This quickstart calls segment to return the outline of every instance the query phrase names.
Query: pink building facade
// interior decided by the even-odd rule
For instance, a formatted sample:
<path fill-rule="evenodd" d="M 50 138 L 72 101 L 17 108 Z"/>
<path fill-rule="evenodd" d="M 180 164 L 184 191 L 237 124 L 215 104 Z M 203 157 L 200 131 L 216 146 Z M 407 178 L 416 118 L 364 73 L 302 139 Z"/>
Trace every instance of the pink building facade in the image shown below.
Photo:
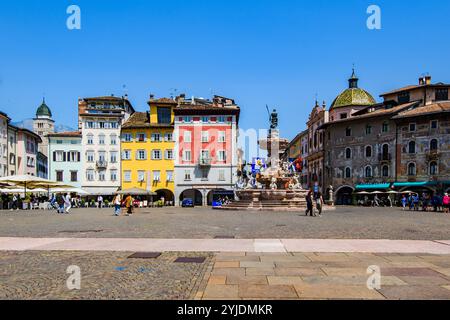
<path fill-rule="evenodd" d="M 16 148 L 16 152 L 17 174 L 22 175 L 28 175 L 37 176 L 37 164 L 38 144 L 42 141 L 40 137 L 36 134 L 29 130 L 21 128 L 18 128 L 16 135 L 17 135 L 16 140 L 17 145 Z"/>
<path fill-rule="evenodd" d="M 237 180 L 237 139 L 239 112 L 239 107 L 235 105 L 233 100 L 215 96 L 213 101 L 201 100 L 180 101 L 175 111 L 174 135 L 176 140 L 175 149 L 175 202 L 179 205 L 183 199 L 190 198 L 198 205 L 211 205 L 214 200 L 225 197 L 234 198 L 233 188 Z"/>

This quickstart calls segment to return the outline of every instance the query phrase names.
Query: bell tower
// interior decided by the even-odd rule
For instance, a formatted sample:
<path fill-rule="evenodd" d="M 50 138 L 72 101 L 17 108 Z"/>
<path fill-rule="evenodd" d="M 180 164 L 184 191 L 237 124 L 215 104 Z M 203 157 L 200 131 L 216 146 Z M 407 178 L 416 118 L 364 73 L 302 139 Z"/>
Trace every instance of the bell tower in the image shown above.
<path fill-rule="evenodd" d="M 38 108 L 36 112 L 36 116 L 33 120 L 33 131 L 41 137 L 42 141 L 39 145 L 38 150 L 46 156 L 48 157 L 48 143 L 49 145 L 47 134 L 55 132 L 55 125 L 50 108 L 46 104 L 44 97 L 42 103 Z"/>

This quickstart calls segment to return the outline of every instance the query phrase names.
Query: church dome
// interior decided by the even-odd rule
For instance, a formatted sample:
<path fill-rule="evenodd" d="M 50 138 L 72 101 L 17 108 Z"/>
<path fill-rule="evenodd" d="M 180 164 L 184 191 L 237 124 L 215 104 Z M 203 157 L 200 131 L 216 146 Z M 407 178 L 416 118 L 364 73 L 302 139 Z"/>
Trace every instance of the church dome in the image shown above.
<path fill-rule="evenodd" d="M 36 116 L 37 118 L 42 117 L 52 117 L 52 114 L 50 108 L 46 105 L 45 100 L 45 98 L 44 98 L 42 103 L 38 108 L 36 112 Z"/>
<path fill-rule="evenodd" d="M 351 106 L 367 106 L 375 104 L 376 102 L 372 95 L 366 91 L 358 87 L 358 79 L 355 74 L 354 69 L 352 75 L 349 81 L 349 88 L 340 93 L 333 102 L 329 110 L 337 108 Z"/>

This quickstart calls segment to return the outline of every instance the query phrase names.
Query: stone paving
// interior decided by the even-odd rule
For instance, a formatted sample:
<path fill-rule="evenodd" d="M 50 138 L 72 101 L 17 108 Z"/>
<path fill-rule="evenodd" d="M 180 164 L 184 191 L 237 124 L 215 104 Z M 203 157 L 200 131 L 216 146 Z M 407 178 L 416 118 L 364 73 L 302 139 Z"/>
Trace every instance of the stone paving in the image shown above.
<path fill-rule="evenodd" d="M 213 210 L 209 208 L 168 208 L 141 209 L 136 215 L 129 217 L 114 217 L 111 209 L 73 209 L 70 215 L 60 215 L 47 211 L 0 211 L 0 237 L 69 237 L 124 238 L 211 239 L 217 237 L 233 237 L 237 239 L 362 239 L 448 240 L 450 227 L 450 214 L 427 212 L 410 212 L 395 208 L 336 207 L 335 211 L 326 211 L 322 217 L 306 217 L 303 212 L 272 212 L 234 211 L 228 212 Z"/>
<path fill-rule="evenodd" d="M 219 253 L 215 257 L 213 266 L 207 271 L 200 289 L 195 298 L 207 300 L 274 299 L 390 299 L 450 299 L 450 255 L 377 254 L 367 253 L 243 253 Z M 370 290 L 367 286 L 368 277 L 367 268 L 373 265 L 380 267 L 381 275 L 381 289 Z"/>
<path fill-rule="evenodd" d="M 194 298 L 206 270 L 211 260 L 212 255 L 208 253 L 164 253 L 156 259 L 127 259 L 134 252 L 88 252 L 30 251 L 2 251 L 0 255 L 0 299 L 62 299 L 89 300 L 144 299 L 148 300 L 183 299 L 190 299 Z M 70 274 L 66 273 L 67 268 L 72 265 L 80 267 L 81 277 L 81 290 L 69 290 L 66 284 Z M 177 257 L 188 257 L 199 256 L 206 257 L 205 263 L 174 263 Z"/>

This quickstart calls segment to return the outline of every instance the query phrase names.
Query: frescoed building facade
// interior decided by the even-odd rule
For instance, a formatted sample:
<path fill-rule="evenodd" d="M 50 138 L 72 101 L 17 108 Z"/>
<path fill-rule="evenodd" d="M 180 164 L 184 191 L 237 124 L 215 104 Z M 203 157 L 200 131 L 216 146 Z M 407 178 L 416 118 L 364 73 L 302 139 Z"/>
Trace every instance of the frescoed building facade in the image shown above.
<path fill-rule="evenodd" d="M 177 104 L 174 99 L 162 98 L 156 100 L 152 94 L 148 103 L 150 111 L 144 112 L 136 112 L 123 124 L 121 134 L 122 183 L 121 185 L 122 189 L 138 188 L 157 193 L 152 200 L 159 200 L 163 198 L 165 203 L 171 205 L 175 204 L 174 199 L 175 188 L 174 183 L 174 110 Z"/>
<path fill-rule="evenodd" d="M 121 185 L 120 177 L 121 173 L 120 152 L 120 137 L 122 124 L 134 113 L 134 109 L 127 97 L 120 97 L 111 96 L 107 97 L 83 98 L 78 100 L 78 125 L 79 129 L 82 133 L 82 155 L 83 159 L 81 176 L 82 188 L 92 195 L 112 195 Z"/>
<path fill-rule="evenodd" d="M 82 151 L 82 136 L 80 132 L 77 131 L 73 132 L 67 132 L 53 133 L 48 135 L 49 143 L 49 164 L 48 169 L 49 175 L 49 179 L 53 181 L 63 182 L 64 184 L 76 187 L 81 187 L 82 183 L 82 162 L 84 161 Z"/>
<path fill-rule="evenodd" d="M 240 109 L 232 99 L 218 96 L 214 96 L 213 101 L 202 99 L 192 99 L 186 100 L 184 96 L 179 96 L 177 100 L 178 104 L 175 110 L 175 197 L 178 205 L 185 198 L 193 199 L 196 205 L 210 205 L 215 198 L 222 196 L 232 197 L 232 191 L 237 179 L 237 133 Z"/>

